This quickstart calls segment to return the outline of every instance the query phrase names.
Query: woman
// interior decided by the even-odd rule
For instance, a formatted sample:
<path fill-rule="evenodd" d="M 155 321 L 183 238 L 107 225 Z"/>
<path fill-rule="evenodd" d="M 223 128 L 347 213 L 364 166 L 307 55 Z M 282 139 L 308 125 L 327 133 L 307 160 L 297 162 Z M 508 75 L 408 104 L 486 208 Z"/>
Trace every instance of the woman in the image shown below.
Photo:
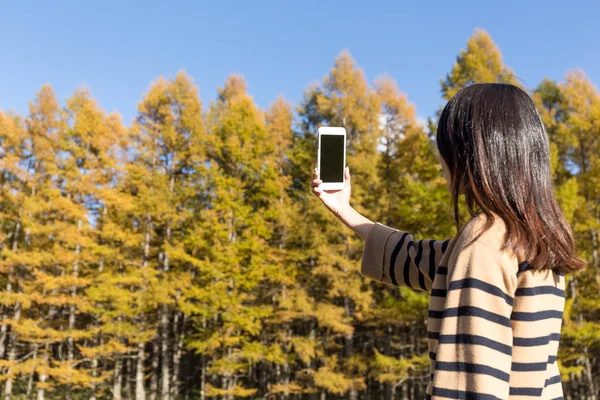
<path fill-rule="evenodd" d="M 350 205 L 350 172 L 345 170 L 346 186 L 342 191 L 322 191 L 315 171 L 312 184 L 313 192 L 345 224 L 365 240 L 360 274 L 381 282 L 430 292 L 428 320 L 428 339 L 431 373 L 425 399 L 562 399 L 562 385 L 556 358 L 565 301 L 565 274 L 584 268 L 585 263 L 577 258 L 572 231 L 553 195 L 547 134 L 534 103 L 524 91 L 509 84 L 474 84 L 457 93 L 447 104 L 440 117 L 436 139 L 441 164 L 452 196 L 453 210 L 458 233 L 454 238 L 443 240 L 414 240 L 410 233 L 373 222 L 356 212 Z M 458 204 L 459 195 L 463 195 L 471 217 L 462 227 Z"/>

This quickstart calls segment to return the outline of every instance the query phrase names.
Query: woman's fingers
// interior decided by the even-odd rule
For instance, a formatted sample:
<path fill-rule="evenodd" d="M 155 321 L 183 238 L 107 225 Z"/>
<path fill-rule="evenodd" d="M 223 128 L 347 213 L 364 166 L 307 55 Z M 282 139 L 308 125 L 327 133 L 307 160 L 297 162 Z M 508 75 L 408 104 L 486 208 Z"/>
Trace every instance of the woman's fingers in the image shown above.
<path fill-rule="evenodd" d="M 323 191 L 319 186 L 321 182 L 322 184 L 322 180 L 318 179 L 318 169 L 316 166 L 313 172 L 313 179 L 311 183 L 312 192 L 319 197 L 323 192 Z"/>
<path fill-rule="evenodd" d="M 312 188 L 313 195 L 314 193 L 317 197 L 321 198 L 320 197 L 322 193 L 323 192 L 321 188 L 317 186 L 316 186 Z"/>

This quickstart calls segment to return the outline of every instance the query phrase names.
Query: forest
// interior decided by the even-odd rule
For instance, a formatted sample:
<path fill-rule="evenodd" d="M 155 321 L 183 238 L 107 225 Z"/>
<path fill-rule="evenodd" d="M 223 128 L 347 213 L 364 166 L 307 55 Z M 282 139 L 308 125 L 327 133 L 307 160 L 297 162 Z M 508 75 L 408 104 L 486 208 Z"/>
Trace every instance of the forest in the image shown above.
<path fill-rule="evenodd" d="M 50 85 L 44 85 L 30 102 L 28 115 L 0 110 L 0 389 L 4 399 L 261 400 L 422 399 L 429 379 L 426 325 L 428 294 L 371 281 L 359 274 L 364 241 L 333 216 L 311 192 L 310 184 L 317 157 L 316 131 L 319 126 L 344 126 L 347 131 L 347 161 L 352 177 L 351 206 L 368 218 L 412 233 L 417 238 L 447 239 L 456 234 L 449 195 L 435 147 L 436 115 L 419 123 L 415 107 L 390 76 L 380 76 L 370 83 L 348 51 L 341 51 L 321 80 L 305 87 L 302 100 L 295 105 L 280 95 L 266 110 L 257 107 L 242 75 L 230 75 L 210 101 L 202 101 L 192 77 L 183 71 L 171 77 L 158 77 L 140 98 L 135 119 L 126 124 L 117 112 L 105 113 L 87 88 L 79 88 L 62 105 Z M 566 400 L 598 399 L 600 388 L 600 277 L 599 266 L 600 198 L 600 92 L 581 69 L 567 70 L 562 81 L 544 79 L 534 87 L 524 87 L 486 31 L 478 28 L 448 64 L 448 74 L 440 79 L 441 104 L 470 83 L 507 82 L 521 86 L 535 99 L 549 135 L 556 197 L 575 233 L 579 255 L 590 264 L 584 271 L 568 276 L 559 361 Z"/>

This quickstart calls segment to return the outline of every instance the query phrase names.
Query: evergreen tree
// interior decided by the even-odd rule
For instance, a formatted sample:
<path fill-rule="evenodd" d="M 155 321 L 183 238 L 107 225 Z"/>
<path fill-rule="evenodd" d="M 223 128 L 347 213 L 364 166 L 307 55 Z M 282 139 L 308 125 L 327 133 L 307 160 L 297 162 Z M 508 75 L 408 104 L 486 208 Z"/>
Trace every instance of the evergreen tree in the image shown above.
<path fill-rule="evenodd" d="M 137 328 L 124 339 L 134 347 L 133 352 L 137 359 L 136 372 L 136 400 L 144 399 L 146 394 L 143 378 L 147 355 L 145 343 L 151 338 L 150 381 L 149 399 L 169 400 L 177 392 L 182 340 L 182 314 L 177 308 L 182 288 L 191 285 L 192 266 L 185 258 L 178 257 L 185 242 L 193 213 L 189 203 L 195 194 L 196 167 L 202 163 L 204 126 L 201 115 L 201 105 L 196 89 L 188 76 L 181 72 L 172 80 L 159 79 L 153 84 L 138 107 L 139 114 L 133 127 L 131 145 L 133 156 L 127 167 L 127 173 L 120 189 L 130 197 L 131 207 L 116 211 L 118 221 L 124 223 L 123 231 L 131 234 L 132 239 L 124 243 L 130 247 L 126 253 L 128 265 L 122 266 L 122 273 L 138 279 L 128 282 L 129 290 L 134 292 L 127 320 Z M 171 322 L 176 320 L 175 329 Z"/>
<path fill-rule="evenodd" d="M 258 389 L 246 386 L 245 375 L 250 373 L 256 354 L 255 339 L 260 333 L 263 319 L 272 314 L 272 305 L 261 297 L 260 288 L 270 261 L 269 241 L 272 235 L 270 200 L 281 195 L 275 183 L 278 173 L 277 165 L 270 161 L 275 150 L 274 142 L 268 136 L 263 113 L 255 106 L 252 98 L 247 93 L 243 77 L 233 75 L 227 79 L 223 88 L 219 88 L 217 100 L 211 104 L 207 118 L 208 135 L 207 152 L 209 162 L 206 185 L 208 206 L 200 212 L 199 228 L 202 232 L 202 243 L 198 243 L 197 257 L 204 259 L 209 264 L 196 277 L 196 286 L 206 288 L 207 293 L 200 293 L 202 309 L 195 310 L 193 317 L 200 328 L 189 344 L 203 357 L 203 374 L 215 374 L 221 377 L 220 384 L 208 381 L 202 384 L 207 396 L 221 396 L 225 399 L 252 396 Z"/>
<path fill-rule="evenodd" d="M 65 321 L 57 313 L 57 309 L 66 303 L 64 297 L 58 295 L 60 284 L 45 285 L 46 281 L 59 281 L 68 261 L 62 251 L 60 238 L 68 240 L 68 233 L 62 235 L 63 222 L 65 215 L 61 212 L 76 211 L 69 209 L 69 204 L 61 203 L 61 195 L 53 178 L 57 173 L 56 155 L 59 132 L 64 128 L 64 118 L 51 87 L 44 85 L 30 107 L 30 114 L 26 121 L 18 153 L 19 161 L 12 165 L 17 168 L 12 171 L 19 179 L 19 184 L 12 189 L 10 195 L 19 206 L 14 223 L 13 236 L 2 247 L 4 265 L 9 269 L 8 282 L 14 295 L 9 297 L 4 305 L 9 309 L 3 323 L 9 325 L 10 332 L 7 338 L 3 377 L 5 381 L 4 395 L 9 399 L 12 395 L 13 385 L 18 378 L 32 375 L 36 367 L 35 363 L 40 356 L 43 369 L 47 364 L 51 344 L 62 342 L 66 337 L 62 331 Z M 66 371 L 59 368 L 46 368 L 39 378 L 43 382 L 50 376 L 53 385 L 59 384 Z M 37 357 L 28 360 L 19 358 L 21 347 L 33 350 Z M 63 361 L 60 353 L 58 362 Z"/>
<path fill-rule="evenodd" d="M 441 82 L 441 91 L 444 99 L 448 100 L 452 97 L 461 89 L 473 83 L 509 83 L 518 85 L 518 81 L 510 68 L 504 65 L 501 53 L 489 34 L 485 30 L 478 28 L 468 40 L 466 48 L 461 50 L 452 69 Z"/>
<path fill-rule="evenodd" d="M 576 397 L 586 397 L 597 392 L 598 384 L 594 377 L 598 367 L 592 354 L 599 347 L 597 305 L 600 304 L 598 280 L 596 270 L 598 266 L 598 242 L 600 193 L 599 166 L 600 142 L 597 137 L 600 132 L 600 93 L 580 69 L 567 73 L 565 81 L 558 86 L 561 95 L 563 116 L 558 131 L 554 139 L 560 155 L 565 157 L 564 168 L 571 177 L 564 179 L 558 189 L 562 205 L 573 226 L 580 255 L 585 259 L 590 261 L 590 267 L 577 275 L 569 277 L 568 286 L 567 312 L 564 319 L 563 336 L 559 356 L 561 371 L 569 389 Z"/>

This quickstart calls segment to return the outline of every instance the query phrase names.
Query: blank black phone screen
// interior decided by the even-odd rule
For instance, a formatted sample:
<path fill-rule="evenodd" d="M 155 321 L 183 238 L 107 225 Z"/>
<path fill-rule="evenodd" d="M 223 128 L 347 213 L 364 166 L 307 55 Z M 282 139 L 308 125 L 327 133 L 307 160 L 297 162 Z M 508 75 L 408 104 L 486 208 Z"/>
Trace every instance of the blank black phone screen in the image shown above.
<path fill-rule="evenodd" d="M 322 182 L 343 182 L 344 162 L 344 135 L 321 135 L 320 138 L 321 142 L 320 167 L 319 165 L 320 178 Z"/>

